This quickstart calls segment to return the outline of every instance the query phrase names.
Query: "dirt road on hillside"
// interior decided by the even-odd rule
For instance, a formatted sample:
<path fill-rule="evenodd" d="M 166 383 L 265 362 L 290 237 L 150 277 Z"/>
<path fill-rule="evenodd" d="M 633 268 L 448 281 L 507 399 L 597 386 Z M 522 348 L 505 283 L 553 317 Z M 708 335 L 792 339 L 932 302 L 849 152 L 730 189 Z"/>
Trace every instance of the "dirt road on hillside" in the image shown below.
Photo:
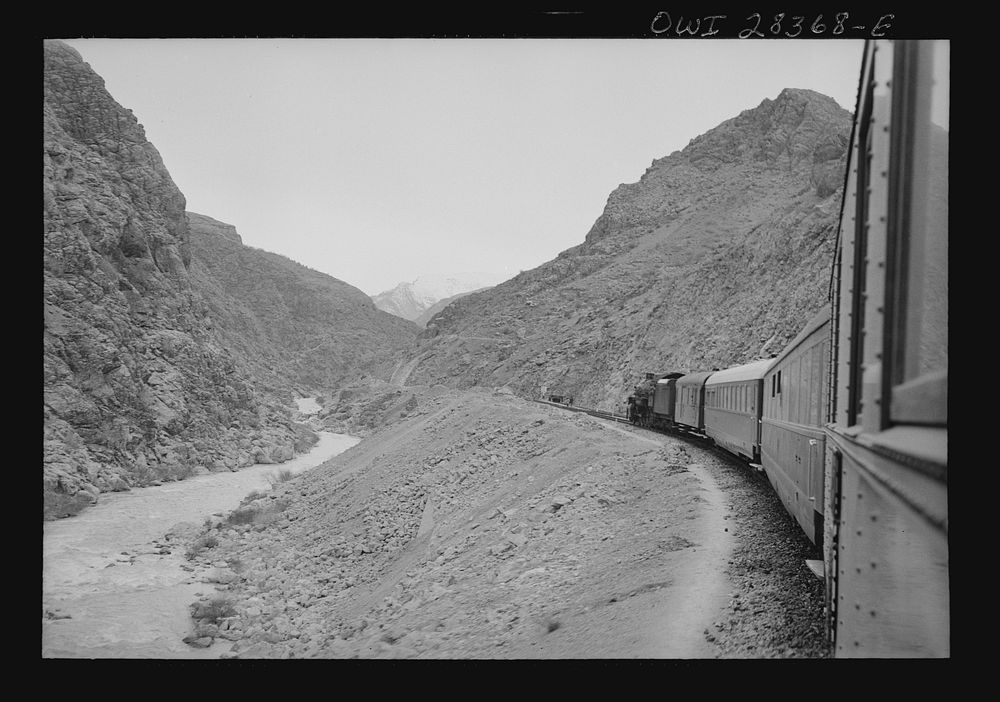
<path fill-rule="evenodd" d="M 811 581 L 799 579 L 808 542 L 795 541 L 794 525 L 775 509 L 760 481 L 718 455 L 675 439 L 491 392 L 477 391 L 425 397 L 405 420 L 371 436 L 341 456 L 245 505 L 242 516 L 212 532 L 219 542 L 200 557 L 227 566 L 232 575 L 221 578 L 234 609 L 225 616 L 200 620 L 203 634 L 233 640 L 232 654 L 239 657 L 562 658 L 695 658 L 823 655 L 818 623 L 823 603 Z M 774 549 L 758 538 L 762 517 L 775 524 Z"/>

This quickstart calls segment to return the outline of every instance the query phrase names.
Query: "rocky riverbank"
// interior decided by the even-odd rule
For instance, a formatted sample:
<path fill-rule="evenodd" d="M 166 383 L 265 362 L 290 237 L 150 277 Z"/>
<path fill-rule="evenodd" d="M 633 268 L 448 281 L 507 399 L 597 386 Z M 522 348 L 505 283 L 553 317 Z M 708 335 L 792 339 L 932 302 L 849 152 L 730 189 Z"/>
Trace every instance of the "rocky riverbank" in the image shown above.
<path fill-rule="evenodd" d="M 210 649 L 187 646 L 182 640 L 194 631 L 187 606 L 194 597 L 213 592 L 215 563 L 192 563 L 187 557 L 191 542 L 198 537 L 205 523 L 216 524 L 252 490 L 267 490 L 270 483 L 312 468 L 358 442 L 355 437 L 323 434 L 312 450 L 278 466 L 262 464 L 237 471 L 198 476 L 182 481 L 103 496 L 99 503 L 72 518 L 44 522 L 42 597 L 42 655 L 46 658 L 217 658 L 225 649 L 224 642 Z"/>
<path fill-rule="evenodd" d="M 44 42 L 43 109 L 43 512 L 47 520 L 76 514 L 105 493 L 173 481 L 207 471 L 226 471 L 263 462 L 281 463 L 316 442 L 310 431 L 295 423 L 288 407 L 293 389 L 330 388 L 362 375 L 388 375 L 419 329 L 415 325 L 378 310 L 363 291 L 275 254 L 243 245 L 233 226 L 185 210 L 186 202 L 134 114 L 108 94 L 103 81 L 71 46 L 57 40 Z"/>
<path fill-rule="evenodd" d="M 803 562 L 814 555 L 762 480 L 721 456 L 671 438 L 618 426 L 489 390 L 427 392 L 408 387 L 416 399 L 406 416 L 320 468 L 247 498 L 242 506 L 188 544 L 193 564 L 211 568 L 219 594 L 194 602 L 195 645 L 210 645 L 217 637 L 233 642 L 230 655 L 242 658 L 359 657 L 445 658 L 824 657 L 821 629 L 822 590 Z M 683 652 L 663 636 L 678 615 L 702 623 Z M 725 590 L 699 602 L 698 586 L 718 577 Z M 706 557 L 719 552 L 729 557 L 705 571 Z M 725 497 L 716 506 L 715 489 Z M 720 551 L 721 539 L 734 541 Z"/>

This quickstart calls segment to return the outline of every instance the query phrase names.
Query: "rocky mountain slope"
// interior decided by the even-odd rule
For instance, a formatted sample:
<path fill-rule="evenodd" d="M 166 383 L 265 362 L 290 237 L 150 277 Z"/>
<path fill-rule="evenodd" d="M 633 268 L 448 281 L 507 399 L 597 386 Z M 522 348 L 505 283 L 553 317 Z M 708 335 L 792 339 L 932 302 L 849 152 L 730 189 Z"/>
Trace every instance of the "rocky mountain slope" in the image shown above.
<path fill-rule="evenodd" d="M 446 277 L 422 276 L 412 281 L 398 284 L 395 288 L 372 296 L 372 300 L 378 308 L 399 317 L 416 322 L 422 328 L 428 319 L 450 302 L 462 296 L 485 288 L 498 282 L 497 276 L 484 273 L 457 273 Z"/>
<path fill-rule="evenodd" d="M 399 351 L 410 344 L 419 330 L 414 324 L 377 309 L 369 297 L 359 289 L 277 254 L 244 245 L 235 228 L 206 216 L 188 212 L 192 255 L 192 277 L 206 301 L 215 332 L 226 348 L 242 360 L 267 387 L 276 391 L 297 385 L 303 394 L 329 390 L 365 375 L 387 378 L 398 359 Z"/>
<path fill-rule="evenodd" d="M 774 101 L 769 99 L 691 141 L 686 148 L 655 161 L 638 182 L 617 187 L 584 241 L 549 262 L 484 292 L 469 295 L 450 305 L 429 322 L 415 353 L 421 359 L 408 378 L 413 384 L 442 383 L 455 387 L 507 385 L 526 396 L 537 397 L 542 387 L 576 396 L 577 403 L 612 408 L 646 372 L 697 371 L 746 362 L 780 351 L 825 301 L 850 129 L 850 114 L 828 97 L 805 89 L 785 89 Z"/>
<path fill-rule="evenodd" d="M 186 536 L 195 578 L 205 583 L 204 598 L 191 606 L 197 628 L 185 641 L 242 658 L 702 658 L 824 657 L 822 584 L 802 563 L 817 552 L 785 512 L 765 479 L 706 450 L 674 438 L 634 430 L 485 389 L 460 391 L 412 386 L 413 408 L 402 421 L 380 427 L 376 436 L 294 479 L 248 496 L 236 511 L 211 517 L 206 534 Z"/>
<path fill-rule="evenodd" d="M 99 492 L 183 477 L 197 471 L 235 469 L 246 464 L 283 461 L 315 439 L 310 430 L 291 421 L 291 391 L 281 381 L 312 387 L 387 364 L 391 349 L 411 339 L 417 328 L 377 311 L 361 292 L 272 254 L 245 251 L 240 243 L 217 233 L 226 226 L 195 216 L 190 227 L 184 199 L 134 116 L 107 93 L 102 80 L 72 47 L 53 40 L 44 45 L 43 166 L 43 365 L 44 393 L 43 496 L 46 517 L 69 515 L 96 498 Z M 309 342 L 316 346 L 294 356 L 290 345 Z M 250 291 L 245 277 L 253 272 L 257 287 Z"/>
<path fill-rule="evenodd" d="M 459 293 L 440 300 L 436 302 L 419 315 L 414 321 L 420 327 L 425 328 L 428 322 L 437 314 L 453 302 L 472 293 L 487 289 L 488 288 L 480 288 L 480 289 Z"/>

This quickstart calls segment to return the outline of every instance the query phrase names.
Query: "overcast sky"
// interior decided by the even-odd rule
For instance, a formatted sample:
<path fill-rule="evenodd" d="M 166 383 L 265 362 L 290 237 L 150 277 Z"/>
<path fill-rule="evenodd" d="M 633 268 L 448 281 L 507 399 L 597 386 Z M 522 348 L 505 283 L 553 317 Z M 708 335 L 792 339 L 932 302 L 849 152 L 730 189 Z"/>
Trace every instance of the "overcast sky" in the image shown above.
<path fill-rule="evenodd" d="M 419 277 L 481 270 L 502 280 L 539 265 L 582 241 L 616 186 L 637 181 L 653 161 L 684 147 L 691 139 L 790 87 L 812 89 L 830 96 L 849 111 L 854 109 L 863 43 L 858 40 L 825 40 L 487 39 L 69 39 L 119 103 L 134 112 L 193 211 L 235 225 L 247 245 L 279 253 L 374 294 Z"/>

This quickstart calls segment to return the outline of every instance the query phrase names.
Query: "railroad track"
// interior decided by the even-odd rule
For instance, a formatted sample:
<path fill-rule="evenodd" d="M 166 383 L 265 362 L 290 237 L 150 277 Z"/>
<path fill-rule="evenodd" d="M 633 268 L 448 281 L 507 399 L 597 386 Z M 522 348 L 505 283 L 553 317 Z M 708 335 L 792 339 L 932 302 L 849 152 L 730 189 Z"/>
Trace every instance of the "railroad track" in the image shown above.
<path fill-rule="evenodd" d="M 671 428 L 633 425 L 635 427 L 677 438 L 681 438 L 713 451 L 729 459 L 738 461 L 744 465 L 751 465 L 718 447 L 711 438 L 675 427 Z M 534 400 L 536 402 L 569 411 L 583 413 L 603 419 L 625 424 L 632 424 L 626 417 L 610 412 L 591 408 L 581 407 L 543 400 Z"/>

